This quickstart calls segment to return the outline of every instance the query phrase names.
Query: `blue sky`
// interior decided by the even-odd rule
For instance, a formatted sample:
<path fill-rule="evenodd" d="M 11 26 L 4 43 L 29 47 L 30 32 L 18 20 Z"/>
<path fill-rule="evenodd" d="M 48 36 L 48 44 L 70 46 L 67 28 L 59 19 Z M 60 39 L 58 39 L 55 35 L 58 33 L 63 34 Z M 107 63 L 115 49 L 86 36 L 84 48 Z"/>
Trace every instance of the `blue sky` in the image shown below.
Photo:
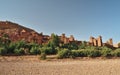
<path fill-rule="evenodd" d="M 64 33 L 68 36 L 72 34 L 78 40 L 86 40 L 88 41 L 90 36 L 92 36 L 96 37 L 100 35 L 103 37 L 103 42 L 106 42 L 109 38 L 113 38 L 114 43 L 120 42 L 120 1 L 118 0 L 0 0 L 0 20 L 4 21 L 5 20 L 12 21 L 30 28 L 33 29 L 38 32 L 43 32 L 43 34 L 51 35 L 49 34 L 54 33 L 60 35 L 63 33 Z"/>

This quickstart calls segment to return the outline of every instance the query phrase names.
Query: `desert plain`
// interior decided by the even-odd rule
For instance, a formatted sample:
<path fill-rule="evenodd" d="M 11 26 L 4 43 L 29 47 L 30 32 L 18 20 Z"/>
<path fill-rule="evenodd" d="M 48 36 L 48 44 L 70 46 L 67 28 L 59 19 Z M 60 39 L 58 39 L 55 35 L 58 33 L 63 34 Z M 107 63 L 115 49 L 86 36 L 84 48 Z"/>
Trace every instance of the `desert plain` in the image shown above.
<path fill-rule="evenodd" d="M 102 58 L 86 58 L 70 59 L 51 59 L 43 60 L 39 60 L 39 56 L 1 56 L 0 59 L 0 75 L 120 75 L 120 58 L 104 59 L 105 58 L 100 59 Z"/>

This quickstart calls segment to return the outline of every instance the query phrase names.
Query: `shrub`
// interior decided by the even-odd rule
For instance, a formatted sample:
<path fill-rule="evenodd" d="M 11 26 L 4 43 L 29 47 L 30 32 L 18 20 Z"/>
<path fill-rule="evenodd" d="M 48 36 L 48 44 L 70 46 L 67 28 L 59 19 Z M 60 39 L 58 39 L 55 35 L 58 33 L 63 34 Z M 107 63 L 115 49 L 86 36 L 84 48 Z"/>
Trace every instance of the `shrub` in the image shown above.
<path fill-rule="evenodd" d="M 88 50 L 97 50 L 97 47 L 93 46 L 86 46 L 85 49 Z"/>
<path fill-rule="evenodd" d="M 72 50 L 72 54 L 76 57 L 88 57 L 86 56 L 93 57 L 97 57 L 101 55 L 100 51 L 96 50 L 89 50 L 84 49 L 80 50 Z"/>
<path fill-rule="evenodd" d="M 87 55 L 87 51 L 83 49 L 84 50 L 74 50 L 70 51 L 72 52 L 72 56 L 73 55 L 76 57 L 86 57 Z"/>
<path fill-rule="evenodd" d="M 47 54 L 56 54 L 57 53 L 57 49 L 50 47 L 43 47 L 41 48 L 40 49 L 41 53 L 45 52 Z"/>
<path fill-rule="evenodd" d="M 24 54 L 24 49 L 22 48 L 18 49 L 15 49 L 14 52 L 15 54 L 20 55 Z"/>
<path fill-rule="evenodd" d="M 119 57 L 120 57 L 120 49 L 117 49 L 111 52 L 112 56 Z"/>
<path fill-rule="evenodd" d="M 87 56 L 92 57 L 97 57 L 101 56 L 101 55 L 100 51 L 96 50 L 88 50 L 88 52 Z"/>
<path fill-rule="evenodd" d="M 26 47 L 26 42 L 21 40 L 21 41 L 16 42 L 15 44 L 17 49 L 24 48 Z"/>
<path fill-rule="evenodd" d="M 87 45 L 87 42 L 85 41 L 83 41 L 79 47 L 79 49 L 85 49 Z"/>
<path fill-rule="evenodd" d="M 0 48 L 0 55 L 5 55 L 7 52 L 8 51 L 4 48 Z"/>
<path fill-rule="evenodd" d="M 98 47 L 99 50 L 112 50 L 112 49 L 105 46 L 101 47 Z"/>
<path fill-rule="evenodd" d="M 40 52 L 39 47 L 32 47 L 30 50 L 30 54 L 37 55 L 35 54 L 40 54 Z"/>
<path fill-rule="evenodd" d="M 72 55 L 76 56 L 74 57 L 79 57 L 79 50 L 71 50 Z"/>
<path fill-rule="evenodd" d="M 57 50 L 56 49 L 51 47 L 47 47 L 46 50 L 46 54 L 56 54 L 57 52 Z"/>
<path fill-rule="evenodd" d="M 101 50 L 101 56 L 105 57 L 112 56 L 111 51 L 113 50 Z"/>
<path fill-rule="evenodd" d="M 45 53 L 41 53 L 40 59 L 45 60 L 46 58 L 46 54 Z"/>
<path fill-rule="evenodd" d="M 71 55 L 71 51 L 67 49 L 62 49 L 64 50 L 60 50 L 58 53 L 58 58 L 60 59 L 65 58 L 69 58 Z"/>
<path fill-rule="evenodd" d="M 14 53 L 14 50 L 16 47 L 15 43 L 10 43 L 10 44 L 7 49 L 8 49 L 8 53 Z"/>

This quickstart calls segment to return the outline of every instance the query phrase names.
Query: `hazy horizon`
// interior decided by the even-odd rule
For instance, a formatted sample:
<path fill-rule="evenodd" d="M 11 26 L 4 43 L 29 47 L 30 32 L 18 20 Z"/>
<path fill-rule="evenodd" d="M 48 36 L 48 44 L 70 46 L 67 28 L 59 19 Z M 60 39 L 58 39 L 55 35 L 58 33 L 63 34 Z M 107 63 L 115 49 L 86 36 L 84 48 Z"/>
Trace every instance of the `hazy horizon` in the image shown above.
<path fill-rule="evenodd" d="M 106 42 L 109 38 L 113 38 L 113 42 L 116 43 L 120 42 L 120 29 L 119 31 L 120 25 L 120 21 L 119 23 L 120 17 L 120 8 L 119 10 L 120 4 L 119 6 L 120 1 L 116 0 L 112 1 L 114 0 L 107 1 L 109 0 L 99 0 L 101 1 L 95 0 L 29 0 L 1 0 L 0 3 L 1 14 L 0 15 L 0 20 L 4 21 L 6 20 L 17 23 L 24 26 L 32 29 L 40 33 L 41 32 L 43 32 L 43 34 L 49 35 L 52 33 L 54 33 L 60 35 L 63 33 L 65 33 L 67 37 L 68 36 L 72 35 L 78 40 L 84 40 L 88 41 L 90 36 L 92 36 L 96 38 L 100 35 L 102 36 L 103 40 L 103 42 Z"/>

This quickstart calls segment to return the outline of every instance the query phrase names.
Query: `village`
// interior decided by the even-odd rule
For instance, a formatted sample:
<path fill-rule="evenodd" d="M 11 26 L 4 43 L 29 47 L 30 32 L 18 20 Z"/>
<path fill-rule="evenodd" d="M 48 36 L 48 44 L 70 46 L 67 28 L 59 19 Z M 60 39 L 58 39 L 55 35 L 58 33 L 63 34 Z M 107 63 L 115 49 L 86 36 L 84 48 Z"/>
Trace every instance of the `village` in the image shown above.
<path fill-rule="evenodd" d="M 48 35 L 44 35 L 43 33 L 38 33 L 33 30 L 29 30 L 24 28 L 18 28 L 20 27 L 16 28 L 18 27 L 8 28 L 12 26 L 11 25 L 15 26 L 18 25 L 18 24 L 10 22 L 11 21 L 0 21 L 0 26 L 6 26 L 2 29 L 0 29 L 0 36 L 4 35 L 2 34 L 6 34 L 8 35 L 10 40 L 14 42 L 18 41 L 23 40 L 27 42 L 34 42 L 40 44 L 44 44 L 48 43 L 48 42 L 51 38 L 52 37 Z M 118 45 L 114 46 L 116 45 L 113 45 L 113 41 L 111 37 L 107 42 L 103 43 L 102 38 L 102 36 L 98 36 L 98 38 L 96 38 L 92 36 L 91 35 L 89 41 L 85 41 L 87 42 L 87 45 L 92 46 L 100 46 L 98 47 L 105 46 L 110 47 L 110 48 L 114 47 L 118 47 Z M 74 42 L 78 44 L 79 46 L 82 42 L 82 40 L 79 41 L 75 39 L 73 35 L 69 35 L 71 36 L 67 37 L 64 32 L 63 34 L 62 34 L 59 36 L 61 43 L 66 44 Z"/>

